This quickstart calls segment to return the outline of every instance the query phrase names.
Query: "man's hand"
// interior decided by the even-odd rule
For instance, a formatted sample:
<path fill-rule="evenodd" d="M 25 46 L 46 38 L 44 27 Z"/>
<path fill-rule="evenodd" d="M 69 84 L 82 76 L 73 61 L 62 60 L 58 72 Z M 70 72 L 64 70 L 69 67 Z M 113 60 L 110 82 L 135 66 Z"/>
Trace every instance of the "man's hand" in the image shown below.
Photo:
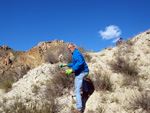
<path fill-rule="evenodd" d="M 67 64 L 62 64 L 61 63 L 60 68 L 67 66 Z"/>
<path fill-rule="evenodd" d="M 70 74 L 74 71 L 72 69 L 68 69 L 67 71 L 66 69 L 66 74 Z"/>

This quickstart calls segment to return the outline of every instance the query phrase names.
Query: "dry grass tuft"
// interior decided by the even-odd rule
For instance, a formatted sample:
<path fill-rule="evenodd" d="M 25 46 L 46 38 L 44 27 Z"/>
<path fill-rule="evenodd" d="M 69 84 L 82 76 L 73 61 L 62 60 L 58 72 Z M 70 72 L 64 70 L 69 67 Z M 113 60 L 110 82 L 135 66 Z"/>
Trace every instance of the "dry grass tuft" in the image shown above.
<path fill-rule="evenodd" d="M 117 58 L 116 56 L 116 62 L 111 62 L 110 65 L 112 69 L 116 72 L 118 72 L 122 73 L 126 75 L 133 76 L 134 77 L 138 75 L 139 71 L 139 69 L 135 63 L 131 63 L 130 60 L 126 59 L 125 59 L 122 57 L 118 56 Z"/>
<path fill-rule="evenodd" d="M 52 64 L 58 63 L 58 57 L 53 53 L 49 50 L 47 50 L 45 56 L 45 62 L 48 62 Z"/>
<path fill-rule="evenodd" d="M 4 80 L 6 81 L 2 81 L 0 84 L 0 88 L 1 88 L 5 91 L 3 92 L 7 92 L 11 90 L 13 82 L 12 80 Z"/>
<path fill-rule="evenodd" d="M 59 105 L 54 102 L 53 100 L 51 101 L 49 102 L 51 103 L 47 103 L 43 104 L 40 108 L 35 101 L 34 103 L 33 103 L 29 106 L 25 106 L 24 103 L 21 102 L 17 100 L 15 100 L 14 104 L 8 107 L 8 106 L 3 105 L 3 111 L 6 113 L 57 113 L 59 110 Z"/>
<path fill-rule="evenodd" d="M 100 105 L 96 108 L 96 112 L 101 113 L 105 113 L 105 108 L 100 106 Z"/>
<path fill-rule="evenodd" d="M 107 50 L 112 50 L 114 48 L 111 46 L 107 48 L 109 49 Z"/>
<path fill-rule="evenodd" d="M 94 75 L 94 80 L 92 80 L 94 84 L 95 89 L 98 91 L 104 90 L 105 92 L 105 90 L 113 92 L 111 91 L 113 91 L 112 84 L 109 77 L 106 73 L 102 73 L 99 69 L 97 72 L 96 70 L 94 74 L 93 77 Z"/>
<path fill-rule="evenodd" d="M 92 57 L 87 53 L 84 53 L 83 55 L 86 62 L 91 62 Z"/>
<path fill-rule="evenodd" d="M 130 99 L 131 103 L 130 101 L 130 107 L 129 108 L 134 110 L 138 109 L 142 109 L 141 113 L 145 111 L 148 113 L 150 112 L 150 94 L 147 92 L 142 92 L 138 93 L 134 92 L 134 94 L 130 95 Z"/>
<path fill-rule="evenodd" d="M 61 61 L 65 63 L 71 63 L 72 61 L 72 55 L 68 49 L 66 45 L 62 45 L 59 47 L 58 56 L 62 55 L 62 57 Z"/>
<path fill-rule="evenodd" d="M 56 72 L 54 74 L 53 78 L 47 81 L 45 93 L 45 94 L 49 99 L 49 96 L 52 96 L 53 98 L 61 96 L 68 92 L 68 90 L 69 90 L 73 88 L 74 86 L 74 75 L 72 74 L 68 75 L 64 74 L 60 74 L 59 71 L 61 70 L 56 70 Z M 66 91 L 67 89 L 67 92 L 64 91 Z"/>
<path fill-rule="evenodd" d="M 116 72 L 122 73 L 126 75 L 128 75 L 134 77 L 138 75 L 139 71 L 139 69 L 136 63 L 132 61 L 131 57 L 130 59 L 131 54 L 135 53 L 134 52 L 134 50 L 133 46 L 135 42 L 133 41 L 131 40 L 133 39 L 127 39 L 129 40 L 121 45 L 123 46 L 119 46 L 117 51 L 115 53 L 115 60 L 110 63 L 110 65 L 113 71 L 114 70 Z"/>

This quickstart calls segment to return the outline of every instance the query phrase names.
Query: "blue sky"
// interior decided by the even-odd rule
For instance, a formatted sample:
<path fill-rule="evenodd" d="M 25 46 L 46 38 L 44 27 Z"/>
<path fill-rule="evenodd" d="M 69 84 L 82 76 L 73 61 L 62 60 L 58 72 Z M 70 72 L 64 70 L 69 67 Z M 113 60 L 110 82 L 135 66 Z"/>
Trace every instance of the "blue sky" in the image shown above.
<path fill-rule="evenodd" d="M 0 46 L 6 45 L 10 46 L 13 50 L 28 50 L 32 47 L 37 46 L 38 43 L 42 41 L 51 41 L 55 39 L 59 40 L 63 40 L 66 42 L 70 42 L 74 43 L 78 46 L 83 46 L 87 50 L 94 50 L 96 53 L 110 46 L 115 46 L 114 41 L 120 37 L 121 37 L 125 40 L 132 38 L 136 35 L 149 29 L 150 29 L 150 0 L 0 0 Z"/>

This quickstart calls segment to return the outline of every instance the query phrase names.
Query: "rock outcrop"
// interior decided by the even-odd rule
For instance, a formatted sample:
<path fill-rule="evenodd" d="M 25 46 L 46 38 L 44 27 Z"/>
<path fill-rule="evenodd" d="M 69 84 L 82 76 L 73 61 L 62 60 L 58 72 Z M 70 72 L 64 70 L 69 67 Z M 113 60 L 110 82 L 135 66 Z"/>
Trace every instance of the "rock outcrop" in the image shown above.
<path fill-rule="evenodd" d="M 0 46 L 0 49 L 6 50 L 10 50 L 11 48 L 9 46 L 5 45 L 3 46 L 4 47 Z"/>
<path fill-rule="evenodd" d="M 36 46 L 42 49 L 44 51 L 51 47 L 56 46 L 58 46 L 65 43 L 64 42 L 63 40 L 59 41 L 58 40 L 54 40 L 50 42 L 44 42 L 46 41 L 42 42 L 41 42 Z"/>
<path fill-rule="evenodd" d="M 32 69 L 39 66 L 40 65 L 44 62 L 45 53 L 47 50 L 48 49 L 52 47 L 59 46 L 65 43 L 64 42 L 63 40 L 60 41 L 56 40 L 52 40 L 54 41 L 45 42 L 47 41 L 43 42 L 40 42 L 37 46 L 33 47 L 28 51 L 16 51 L 12 50 L 9 46 L 4 45 L 3 48 L 1 45 L 0 47 L 1 51 L 0 56 L 0 67 L 6 68 L 4 69 L 7 70 L 8 68 L 8 71 L 14 68 L 22 66 L 20 67 L 22 67 L 26 69 L 29 68 L 27 69 Z M 9 50 L 11 51 L 8 51 Z"/>

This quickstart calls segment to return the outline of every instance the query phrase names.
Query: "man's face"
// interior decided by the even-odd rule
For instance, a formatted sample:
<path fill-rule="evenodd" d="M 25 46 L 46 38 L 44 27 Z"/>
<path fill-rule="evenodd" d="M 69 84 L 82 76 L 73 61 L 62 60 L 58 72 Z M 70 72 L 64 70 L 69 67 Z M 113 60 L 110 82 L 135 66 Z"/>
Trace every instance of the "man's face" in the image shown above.
<path fill-rule="evenodd" d="M 71 53 L 75 50 L 75 46 L 71 45 L 70 46 L 69 44 L 68 49 Z"/>

